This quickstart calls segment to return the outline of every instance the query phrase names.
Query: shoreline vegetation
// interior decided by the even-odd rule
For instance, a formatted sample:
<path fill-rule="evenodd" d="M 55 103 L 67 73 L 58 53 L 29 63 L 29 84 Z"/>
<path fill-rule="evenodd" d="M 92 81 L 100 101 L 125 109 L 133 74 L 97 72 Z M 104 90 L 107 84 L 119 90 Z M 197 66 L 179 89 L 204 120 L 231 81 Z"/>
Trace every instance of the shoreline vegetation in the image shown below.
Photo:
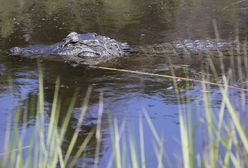
<path fill-rule="evenodd" d="M 138 1 L 88 0 L 69 3 L 65 0 L 25 1 L 16 0 L 12 1 L 2 0 L 0 5 L 0 53 L 13 46 L 31 44 L 38 42 L 45 43 L 52 43 L 59 40 L 68 32 L 102 32 L 114 38 L 118 38 L 135 44 L 151 44 L 163 41 L 165 37 L 169 41 L 188 38 L 213 39 L 219 40 L 221 35 L 226 40 L 237 42 L 236 48 L 231 48 L 231 56 L 224 60 L 224 54 L 219 52 L 213 60 L 210 53 L 203 65 L 196 63 L 195 70 L 198 76 L 194 78 L 187 72 L 183 73 L 184 77 L 179 77 L 173 68 L 169 69 L 165 74 L 160 74 L 123 69 L 96 66 L 92 68 L 123 73 L 170 79 L 170 90 L 175 91 L 178 123 L 180 137 L 177 141 L 180 147 L 179 153 L 175 153 L 175 161 L 172 163 L 171 157 L 174 153 L 166 148 L 166 140 L 156 128 L 155 124 L 147 109 L 138 114 L 137 130 L 133 131 L 132 124 L 127 121 L 109 117 L 109 128 L 111 152 L 107 156 L 106 168 L 150 168 L 149 154 L 151 147 L 155 156 L 154 167 L 162 168 L 167 167 L 172 168 L 176 167 L 193 168 L 197 167 L 209 168 L 228 167 L 243 168 L 248 167 L 248 129 L 246 109 L 248 103 L 247 94 L 248 89 L 247 12 L 247 4 L 245 0 L 233 1 L 172 1 L 151 0 L 142 2 Z M 99 93 L 96 124 L 84 130 L 83 124 L 90 106 L 89 101 L 92 95 L 93 88 L 89 86 L 83 98 L 77 89 L 72 93 L 70 103 L 68 103 L 65 115 L 61 112 L 65 105 L 60 95 L 61 89 L 59 76 L 55 83 L 52 103 L 47 103 L 45 93 L 43 69 L 39 63 L 38 88 L 37 95 L 29 97 L 17 106 L 8 116 L 5 129 L 0 135 L 3 139 L 0 148 L 0 168 L 40 168 L 101 167 L 102 151 L 104 138 L 102 134 L 104 111 L 104 92 Z M 197 98 L 200 102 L 199 109 L 192 109 L 191 105 L 192 101 L 191 97 L 184 94 L 185 90 L 189 90 L 197 86 Z M 77 123 L 72 123 L 75 104 L 82 99 L 82 103 L 79 114 L 76 119 Z M 19 62 L 8 62 L 10 71 L 14 71 Z M 9 81 L 10 95 L 14 93 L 11 82 Z M 218 106 L 213 98 L 218 95 Z M 67 136 L 69 128 L 73 133 Z M 93 160 L 87 160 L 88 153 Z M 62 70 L 57 67 L 56 72 Z M 151 146 L 148 150 L 147 143 Z M 239 41 L 245 42 L 240 45 Z M 183 89 L 181 85 L 183 80 Z M 142 60 L 138 60 L 142 64 Z"/>
<path fill-rule="evenodd" d="M 61 103 L 59 96 L 60 81 L 59 77 L 56 82 L 53 102 L 51 107 L 47 110 L 45 105 L 42 67 L 39 67 L 39 93 L 36 102 L 30 103 L 32 109 L 36 109 L 35 125 L 32 131 L 28 129 L 28 124 L 24 122 L 23 126 L 19 129 L 18 120 L 27 121 L 27 112 L 19 113 L 24 109 L 28 110 L 29 106 L 27 103 L 22 107 L 16 109 L 14 117 L 10 115 L 6 129 L 4 151 L 0 153 L 1 160 L 0 165 L 4 167 L 73 167 L 78 164 L 81 165 L 80 159 L 87 150 L 87 146 L 93 138 L 95 142 L 95 158 L 92 164 L 95 167 L 99 167 L 101 142 L 102 138 L 101 131 L 101 120 L 103 113 L 104 102 L 102 92 L 99 96 L 99 104 L 98 117 L 96 126 L 92 128 L 84 139 L 79 145 L 77 140 L 81 130 L 81 125 L 86 115 L 92 88 L 89 87 L 82 104 L 81 111 L 77 124 L 71 139 L 67 141 L 66 149 L 64 146 L 66 130 L 68 129 L 70 120 L 77 97 L 77 91 L 72 97 L 67 114 L 63 119 L 62 124 L 59 123 Z M 181 153 L 178 154 L 179 162 L 175 166 L 188 168 L 197 167 L 247 167 L 248 163 L 247 159 L 248 155 L 248 143 L 247 132 L 239 117 L 239 113 L 233 105 L 229 95 L 230 88 L 228 84 L 228 78 L 223 75 L 223 84 L 216 84 L 222 97 L 219 110 L 218 112 L 214 111 L 211 102 L 211 83 L 205 82 L 209 80 L 203 78 L 201 84 L 202 90 L 201 94 L 204 112 L 199 119 L 206 129 L 201 136 L 196 136 L 197 132 L 201 131 L 202 126 L 197 125 L 193 118 L 190 107 L 190 98 L 180 96 L 180 90 L 177 79 L 172 68 L 171 72 L 173 83 L 177 96 L 179 111 L 179 118 Z M 131 130 L 126 136 L 123 130 L 128 124 L 124 120 L 120 122 L 116 119 L 110 119 L 110 127 L 112 139 L 112 153 L 109 157 L 109 161 L 106 167 L 115 167 L 119 168 L 124 167 L 143 168 L 147 167 L 148 160 L 146 156 L 144 128 L 142 120 L 139 120 L 139 139 L 134 139 Z M 173 167 L 166 154 L 172 151 L 166 151 L 164 139 L 158 133 L 148 113 L 145 108 L 139 118 L 144 117 L 149 127 L 154 140 L 154 149 L 157 161 L 157 167 Z M 203 144 L 200 152 L 196 150 L 196 144 Z M 241 88 L 238 93 L 246 94 L 246 90 Z M 187 84 L 189 88 L 189 84 L 192 80 L 188 80 Z M 211 71 L 215 71 L 214 66 Z M 10 125 L 13 121 L 14 125 Z"/>

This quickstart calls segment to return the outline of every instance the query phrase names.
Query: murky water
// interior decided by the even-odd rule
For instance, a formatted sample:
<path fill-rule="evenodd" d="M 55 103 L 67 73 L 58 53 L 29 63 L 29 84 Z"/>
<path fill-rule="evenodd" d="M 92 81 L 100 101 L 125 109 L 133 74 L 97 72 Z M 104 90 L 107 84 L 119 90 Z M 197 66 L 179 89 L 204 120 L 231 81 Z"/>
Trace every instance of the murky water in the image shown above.
<path fill-rule="evenodd" d="M 80 32 L 94 32 L 111 37 L 120 41 L 127 42 L 132 45 L 143 45 L 187 39 L 216 39 L 216 32 L 213 26 L 216 21 L 220 38 L 227 41 L 233 40 L 237 34 L 240 40 L 246 39 L 248 32 L 248 6 L 246 2 L 238 3 L 232 0 L 196 0 L 192 1 L 156 0 L 78 0 L 70 1 L 62 0 L 44 1 L 0 0 L 0 51 L 0 99 L 0 126 L 1 134 L 4 134 L 5 126 L 9 114 L 15 113 L 15 109 L 21 106 L 26 102 L 37 96 L 38 90 L 38 79 L 37 60 L 33 60 L 10 57 L 5 51 L 14 46 L 24 46 L 30 44 L 49 44 L 54 43 L 62 39 L 71 31 Z M 150 129 L 142 113 L 144 109 L 148 112 L 155 126 L 165 141 L 164 147 L 170 161 L 175 164 L 180 154 L 180 144 L 177 95 L 174 90 L 172 81 L 166 78 L 105 70 L 83 66 L 76 67 L 60 62 L 45 61 L 41 63 L 44 68 L 44 80 L 46 105 L 50 106 L 53 100 L 54 86 L 57 76 L 61 78 L 61 85 L 62 114 L 65 115 L 67 107 L 75 90 L 79 89 L 79 97 L 74 111 L 66 138 L 70 139 L 77 121 L 82 101 L 89 86 L 93 87 L 87 116 L 82 128 L 80 140 L 84 139 L 89 130 L 96 125 L 99 103 L 99 95 L 102 91 L 104 98 L 104 109 L 102 125 L 103 139 L 101 143 L 100 160 L 100 166 L 105 167 L 108 163 L 111 150 L 111 132 L 109 128 L 109 115 L 113 118 L 124 119 L 128 122 L 137 138 L 139 116 L 141 115 L 144 126 L 145 135 L 147 140 L 146 145 L 146 158 L 149 158 L 147 166 L 153 167 L 158 163 L 153 148 Z M 146 72 L 165 74 L 171 74 L 168 58 L 159 56 L 151 56 L 131 55 L 117 61 L 106 64 L 107 67 L 115 67 Z M 189 104 L 193 113 L 197 116 L 202 106 L 201 84 L 193 84 L 187 90 L 184 81 L 178 85 L 183 89 L 182 96 L 189 96 L 191 101 Z M 176 76 L 182 76 L 187 72 L 194 77 L 199 74 L 200 59 L 175 58 L 170 61 L 177 67 Z M 89 152 L 82 159 L 90 166 L 94 158 L 95 140 L 89 145 Z M 213 91 L 214 106 L 218 109 L 221 97 L 219 93 Z M 28 118 L 29 128 L 33 127 L 34 114 L 30 113 Z M 126 125 L 127 130 L 131 129 Z M 4 140 L 0 140 L 1 145 Z M 229 58 L 225 59 L 230 62 Z M 0 152 L 4 149 L 0 148 Z"/>

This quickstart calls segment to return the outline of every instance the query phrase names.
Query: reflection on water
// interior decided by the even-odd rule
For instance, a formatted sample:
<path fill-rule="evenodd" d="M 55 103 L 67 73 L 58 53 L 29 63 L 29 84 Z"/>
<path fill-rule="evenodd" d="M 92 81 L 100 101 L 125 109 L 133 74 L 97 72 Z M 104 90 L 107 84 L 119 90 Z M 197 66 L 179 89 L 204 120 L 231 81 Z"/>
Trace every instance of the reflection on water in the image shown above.
<path fill-rule="evenodd" d="M 248 20 L 246 6 L 246 2 L 229 4 L 235 1 L 217 0 L 198 0 L 194 1 L 154 0 L 77 0 L 69 2 L 65 0 L 42 1 L 0 0 L 0 50 L 5 51 L 10 47 L 41 43 L 48 44 L 56 42 L 60 40 L 71 31 L 82 32 L 94 32 L 136 45 L 151 44 L 163 42 L 169 42 L 182 39 L 197 39 L 216 38 L 213 26 L 213 18 L 217 21 L 220 37 L 226 40 L 234 39 L 235 30 L 238 26 L 241 41 L 246 38 Z M 67 142 L 71 137 L 77 121 L 82 101 L 89 86 L 93 86 L 93 92 L 90 99 L 90 103 L 85 122 L 83 123 L 79 141 L 83 140 L 90 129 L 96 125 L 99 103 L 99 95 L 102 91 L 104 95 L 104 115 L 102 123 L 102 129 L 103 137 L 100 162 L 103 167 L 108 163 L 108 157 L 111 153 L 110 134 L 108 116 L 121 120 L 125 118 L 132 126 L 135 136 L 138 130 L 138 120 L 143 108 L 147 110 L 160 134 L 164 137 L 166 150 L 169 154 L 169 158 L 174 164 L 180 152 L 178 118 L 178 112 L 177 97 L 174 90 L 172 80 L 158 77 L 141 75 L 103 70 L 83 66 L 75 67 L 62 63 L 43 61 L 46 108 L 50 107 L 53 99 L 54 85 L 57 76 L 61 77 L 60 94 L 62 102 L 62 114 L 65 114 L 74 91 L 79 88 L 79 95 L 66 136 L 65 147 Z M 38 82 L 37 61 L 18 58 L 12 58 L 3 52 L 0 56 L 0 130 L 4 133 L 8 115 L 13 115 L 17 107 L 21 106 L 27 102 L 34 101 L 38 91 Z M 201 58 L 174 58 L 170 60 L 157 56 L 130 55 L 115 62 L 108 63 L 106 66 L 164 74 L 171 74 L 169 63 L 175 64 L 174 68 L 177 76 L 183 76 L 187 74 L 192 78 L 199 75 Z M 178 81 L 182 91 L 181 96 L 189 96 L 191 102 L 187 102 L 196 118 L 200 116 L 202 109 L 201 84 L 192 84 L 188 85 L 183 81 Z M 92 139 L 86 157 L 81 158 L 91 165 L 94 155 L 96 141 Z M 221 96 L 213 90 L 213 99 L 217 110 L 219 108 Z M 148 166 L 153 166 L 157 164 L 154 152 L 150 152 L 146 157 L 150 158 Z M 232 61 L 227 57 L 223 62 L 227 62 L 226 67 L 235 71 L 236 60 Z M 148 125 L 144 124 L 145 136 L 152 137 Z M 147 151 L 153 151 L 152 141 L 147 139 Z M 34 125 L 30 122 L 34 119 L 34 112 L 28 115 L 30 129 Z M 238 92 L 234 91 L 233 98 L 239 100 Z M 219 58 L 214 63 L 218 64 Z M 4 143 L 1 138 L 0 144 Z"/>
<path fill-rule="evenodd" d="M 240 33 L 244 35 L 247 31 L 244 30 L 247 24 L 246 12 L 243 3 L 239 3 L 231 5 L 229 1 L 221 0 L 216 1 L 208 0 L 201 0 L 189 2 L 171 1 L 128 0 L 128 1 L 119 0 L 115 1 L 107 0 L 99 0 L 95 1 L 87 0 L 69 2 L 65 0 L 42 1 L 38 2 L 30 0 L 28 1 L 13 0 L 9 1 L 1 0 L 0 19 L 0 26 L 1 30 L 0 34 L 3 42 L 1 44 L 7 47 L 14 46 L 14 44 L 37 43 L 49 43 L 57 41 L 61 39 L 67 34 L 72 31 L 83 32 L 95 32 L 135 44 L 142 43 L 155 43 L 163 41 L 169 41 L 177 39 L 199 38 L 197 39 L 211 38 L 215 37 L 213 29 L 212 20 L 216 18 L 219 28 L 221 37 L 225 39 L 233 37 L 236 23 L 240 23 L 240 29 L 245 31 Z"/>

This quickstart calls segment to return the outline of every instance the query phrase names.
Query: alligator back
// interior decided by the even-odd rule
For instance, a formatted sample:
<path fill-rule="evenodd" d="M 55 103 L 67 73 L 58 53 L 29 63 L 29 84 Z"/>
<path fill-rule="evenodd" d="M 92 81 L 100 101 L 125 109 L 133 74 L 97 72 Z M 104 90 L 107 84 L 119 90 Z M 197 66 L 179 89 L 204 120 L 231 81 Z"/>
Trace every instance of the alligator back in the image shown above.
<path fill-rule="evenodd" d="M 152 54 L 159 55 L 161 54 L 171 56 L 180 55 L 178 56 L 193 55 L 203 55 L 201 56 L 208 55 L 215 55 L 213 56 L 220 55 L 225 55 L 225 56 L 234 54 L 238 49 L 239 48 L 243 49 L 244 45 L 239 44 L 232 42 L 221 41 L 213 40 L 184 40 L 182 41 L 176 41 L 169 43 L 164 43 L 151 45 L 139 46 L 135 46 L 133 52 L 147 54 Z"/>
<path fill-rule="evenodd" d="M 60 42 L 50 45 L 31 45 L 23 48 L 19 47 L 14 47 L 10 49 L 10 55 L 18 55 L 28 57 L 44 57 L 48 59 L 54 59 L 61 60 L 67 62 L 79 64 L 83 64 L 94 65 L 108 61 L 122 56 L 128 53 L 133 53 L 155 55 L 171 56 L 200 55 L 204 56 L 206 55 L 230 55 L 234 53 L 233 51 L 238 51 L 239 48 L 246 48 L 245 46 L 238 43 L 221 41 L 211 40 L 189 40 L 177 41 L 170 43 L 164 43 L 151 45 L 139 46 L 134 46 L 131 50 L 127 43 L 122 43 L 108 37 L 99 35 L 92 33 L 80 34 L 73 32 L 68 35 Z"/>

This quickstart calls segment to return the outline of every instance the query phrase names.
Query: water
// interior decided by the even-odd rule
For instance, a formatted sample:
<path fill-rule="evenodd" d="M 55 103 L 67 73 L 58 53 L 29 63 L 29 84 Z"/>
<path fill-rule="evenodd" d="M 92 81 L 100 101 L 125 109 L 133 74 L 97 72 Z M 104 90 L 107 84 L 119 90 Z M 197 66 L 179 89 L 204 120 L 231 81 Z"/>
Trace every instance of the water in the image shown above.
<path fill-rule="evenodd" d="M 234 1 L 218 0 L 173 1 L 169 0 L 98 0 L 94 1 L 88 0 L 75 0 L 70 2 L 63 0 L 44 1 L 0 0 L 1 4 L 0 9 L 0 57 L 0 130 L 4 135 L 8 115 L 14 114 L 16 108 L 38 95 L 38 79 L 37 60 L 33 60 L 11 57 L 3 51 L 15 46 L 24 46 L 30 44 L 52 44 L 62 39 L 70 32 L 93 32 L 113 38 L 120 41 L 127 42 L 131 45 L 142 45 L 188 39 L 216 39 L 216 32 L 213 25 L 216 21 L 220 38 L 227 41 L 232 41 L 237 33 L 241 40 L 246 39 L 248 32 L 247 2 L 234 3 Z M 100 162 L 101 167 L 105 167 L 108 163 L 111 150 L 111 132 L 109 128 L 109 117 L 118 118 L 119 124 L 124 118 L 129 124 L 125 128 L 125 132 L 131 129 L 138 140 L 138 122 L 141 115 L 144 126 L 146 141 L 147 158 L 149 167 L 154 167 L 157 163 L 153 147 L 153 136 L 143 114 L 144 109 L 148 112 L 158 132 L 163 138 L 165 142 L 164 147 L 172 164 L 176 164 L 181 153 L 179 128 L 177 95 L 174 90 L 172 81 L 166 78 L 105 70 L 82 66 L 74 67 L 64 63 L 43 60 L 42 65 L 44 69 L 44 81 L 46 105 L 50 106 L 53 100 L 54 86 L 57 77 L 60 76 L 61 80 L 60 86 L 62 105 L 62 114 L 66 115 L 66 109 L 75 90 L 79 89 L 79 96 L 70 124 L 66 139 L 70 139 L 75 127 L 79 114 L 81 103 L 89 86 L 93 87 L 86 119 L 82 126 L 82 132 L 79 139 L 83 140 L 90 129 L 96 125 L 99 103 L 99 96 L 102 91 L 104 98 L 104 109 L 102 125 L 103 139 L 101 143 Z M 132 55 L 110 63 L 104 66 L 122 68 L 162 74 L 171 74 L 168 61 L 165 57 L 153 56 Z M 201 84 L 193 84 L 187 89 L 185 82 L 179 80 L 179 87 L 183 89 L 182 96 L 189 96 L 191 101 L 185 104 L 190 106 L 196 119 L 199 114 L 203 105 L 201 95 Z M 199 76 L 199 65 L 200 59 L 175 58 L 170 61 L 176 66 L 176 76 L 182 76 L 189 71 L 191 77 Z M 96 141 L 94 138 L 89 146 L 89 151 L 85 157 L 80 159 L 88 165 L 92 165 Z M 218 109 L 221 97 L 218 92 L 213 94 L 214 106 Z M 33 128 L 34 113 L 29 113 L 28 118 L 29 127 Z M 230 64 L 230 58 L 226 58 L 227 62 Z M 0 140 L 1 145 L 4 140 Z M 1 146 L 0 151 L 4 151 Z"/>

